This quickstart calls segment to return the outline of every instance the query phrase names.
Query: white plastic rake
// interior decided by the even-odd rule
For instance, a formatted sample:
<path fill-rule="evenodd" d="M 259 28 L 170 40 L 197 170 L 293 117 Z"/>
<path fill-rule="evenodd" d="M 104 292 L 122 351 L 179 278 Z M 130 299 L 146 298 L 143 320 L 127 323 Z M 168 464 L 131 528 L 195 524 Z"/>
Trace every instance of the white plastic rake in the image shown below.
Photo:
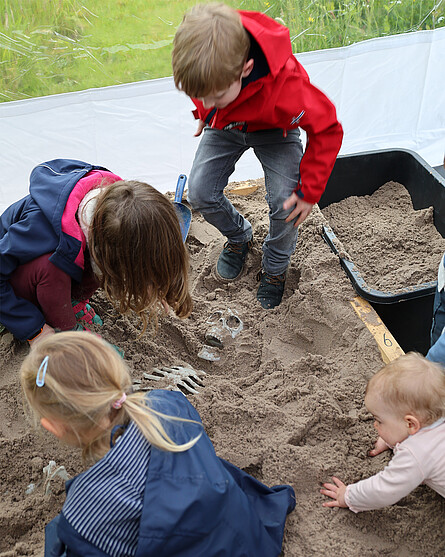
<path fill-rule="evenodd" d="M 143 373 L 143 378 L 155 381 L 159 381 L 167 379 L 169 382 L 165 389 L 172 390 L 181 391 L 180 387 L 181 387 L 191 394 L 198 394 L 200 388 L 204 387 L 203 380 L 207 374 L 201 370 L 196 370 L 191 367 L 177 366 L 168 367 L 153 368 L 151 373 Z M 138 385 L 133 386 L 139 390 L 150 390 L 155 387 L 142 387 Z"/>

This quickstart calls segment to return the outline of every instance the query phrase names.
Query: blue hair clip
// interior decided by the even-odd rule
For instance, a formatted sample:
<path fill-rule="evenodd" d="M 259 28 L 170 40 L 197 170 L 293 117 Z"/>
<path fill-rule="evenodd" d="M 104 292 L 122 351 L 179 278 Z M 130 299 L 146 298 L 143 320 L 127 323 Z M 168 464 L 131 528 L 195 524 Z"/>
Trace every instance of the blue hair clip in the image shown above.
<path fill-rule="evenodd" d="M 49 356 L 45 356 L 38 370 L 38 372 L 36 378 L 36 383 L 37 387 L 43 387 L 48 364 Z"/>

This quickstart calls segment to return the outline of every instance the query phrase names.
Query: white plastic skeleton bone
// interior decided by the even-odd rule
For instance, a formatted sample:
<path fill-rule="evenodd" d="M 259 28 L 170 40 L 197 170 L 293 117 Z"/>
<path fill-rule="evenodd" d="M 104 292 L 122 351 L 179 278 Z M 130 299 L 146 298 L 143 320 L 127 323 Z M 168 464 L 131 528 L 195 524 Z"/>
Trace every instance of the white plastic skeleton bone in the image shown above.
<path fill-rule="evenodd" d="M 179 387 L 181 386 L 187 391 L 193 394 L 198 394 L 198 389 L 203 387 L 202 380 L 207 374 L 201 370 L 195 370 L 191 367 L 174 366 L 172 367 L 153 368 L 152 374 L 146 373 L 142 374 L 144 378 L 157 381 L 167 378 L 170 382 L 166 389 L 180 391 Z M 141 390 L 150 390 L 151 388 L 142 387 Z"/>
<path fill-rule="evenodd" d="M 69 476 L 64 466 L 57 466 L 56 461 L 50 460 L 48 465 L 43 468 L 43 472 L 45 477 L 44 480 L 44 491 L 45 495 L 49 495 L 51 492 L 51 486 L 50 484 L 52 479 L 56 476 L 60 477 L 65 481 L 69 480 Z"/>
<path fill-rule="evenodd" d="M 197 355 L 200 358 L 209 361 L 218 361 L 220 360 L 220 356 L 215 353 L 214 347 L 204 344 L 201 349 Z"/>
<path fill-rule="evenodd" d="M 229 308 L 223 310 L 217 310 L 207 319 L 206 323 L 212 326 L 206 331 L 205 338 L 207 344 L 213 346 L 220 348 L 223 348 L 228 342 L 236 337 L 243 330 L 243 324 L 236 311 L 233 311 Z"/>

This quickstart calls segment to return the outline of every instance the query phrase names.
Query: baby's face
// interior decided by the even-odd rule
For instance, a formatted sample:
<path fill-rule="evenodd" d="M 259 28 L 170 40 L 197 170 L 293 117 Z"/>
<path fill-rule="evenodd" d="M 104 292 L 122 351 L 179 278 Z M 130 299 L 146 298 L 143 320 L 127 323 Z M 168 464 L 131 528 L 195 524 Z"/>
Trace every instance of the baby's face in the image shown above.
<path fill-rule="evenodd" d="M 374 416 L 375 420 L 374 425 L 379 435 L 389 446 L 393 447 L 397 444 L 405 440 L 409 435 L 408 425 L 403 416 L 397 410 L 387 406 L 377 394 L 370 393 L 365 396 L 365 405 L 369 412 Z"/>

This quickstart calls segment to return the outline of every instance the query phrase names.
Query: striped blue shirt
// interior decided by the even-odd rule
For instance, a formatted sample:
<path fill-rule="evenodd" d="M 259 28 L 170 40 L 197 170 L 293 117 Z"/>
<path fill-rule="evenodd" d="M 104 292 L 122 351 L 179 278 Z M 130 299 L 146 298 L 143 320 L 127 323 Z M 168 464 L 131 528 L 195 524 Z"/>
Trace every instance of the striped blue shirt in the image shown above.
<path fill-rule="evenodd" d="M 134 557 L 137 548 L 139 525 L 142 512 L 144 492 L 151 450 L 151 446 L 133 421 L 111 450 L 98 462 L 75 479 L 70 487 L 62 512 L 67 521 L 88 541 L 112 557 Z"/>

